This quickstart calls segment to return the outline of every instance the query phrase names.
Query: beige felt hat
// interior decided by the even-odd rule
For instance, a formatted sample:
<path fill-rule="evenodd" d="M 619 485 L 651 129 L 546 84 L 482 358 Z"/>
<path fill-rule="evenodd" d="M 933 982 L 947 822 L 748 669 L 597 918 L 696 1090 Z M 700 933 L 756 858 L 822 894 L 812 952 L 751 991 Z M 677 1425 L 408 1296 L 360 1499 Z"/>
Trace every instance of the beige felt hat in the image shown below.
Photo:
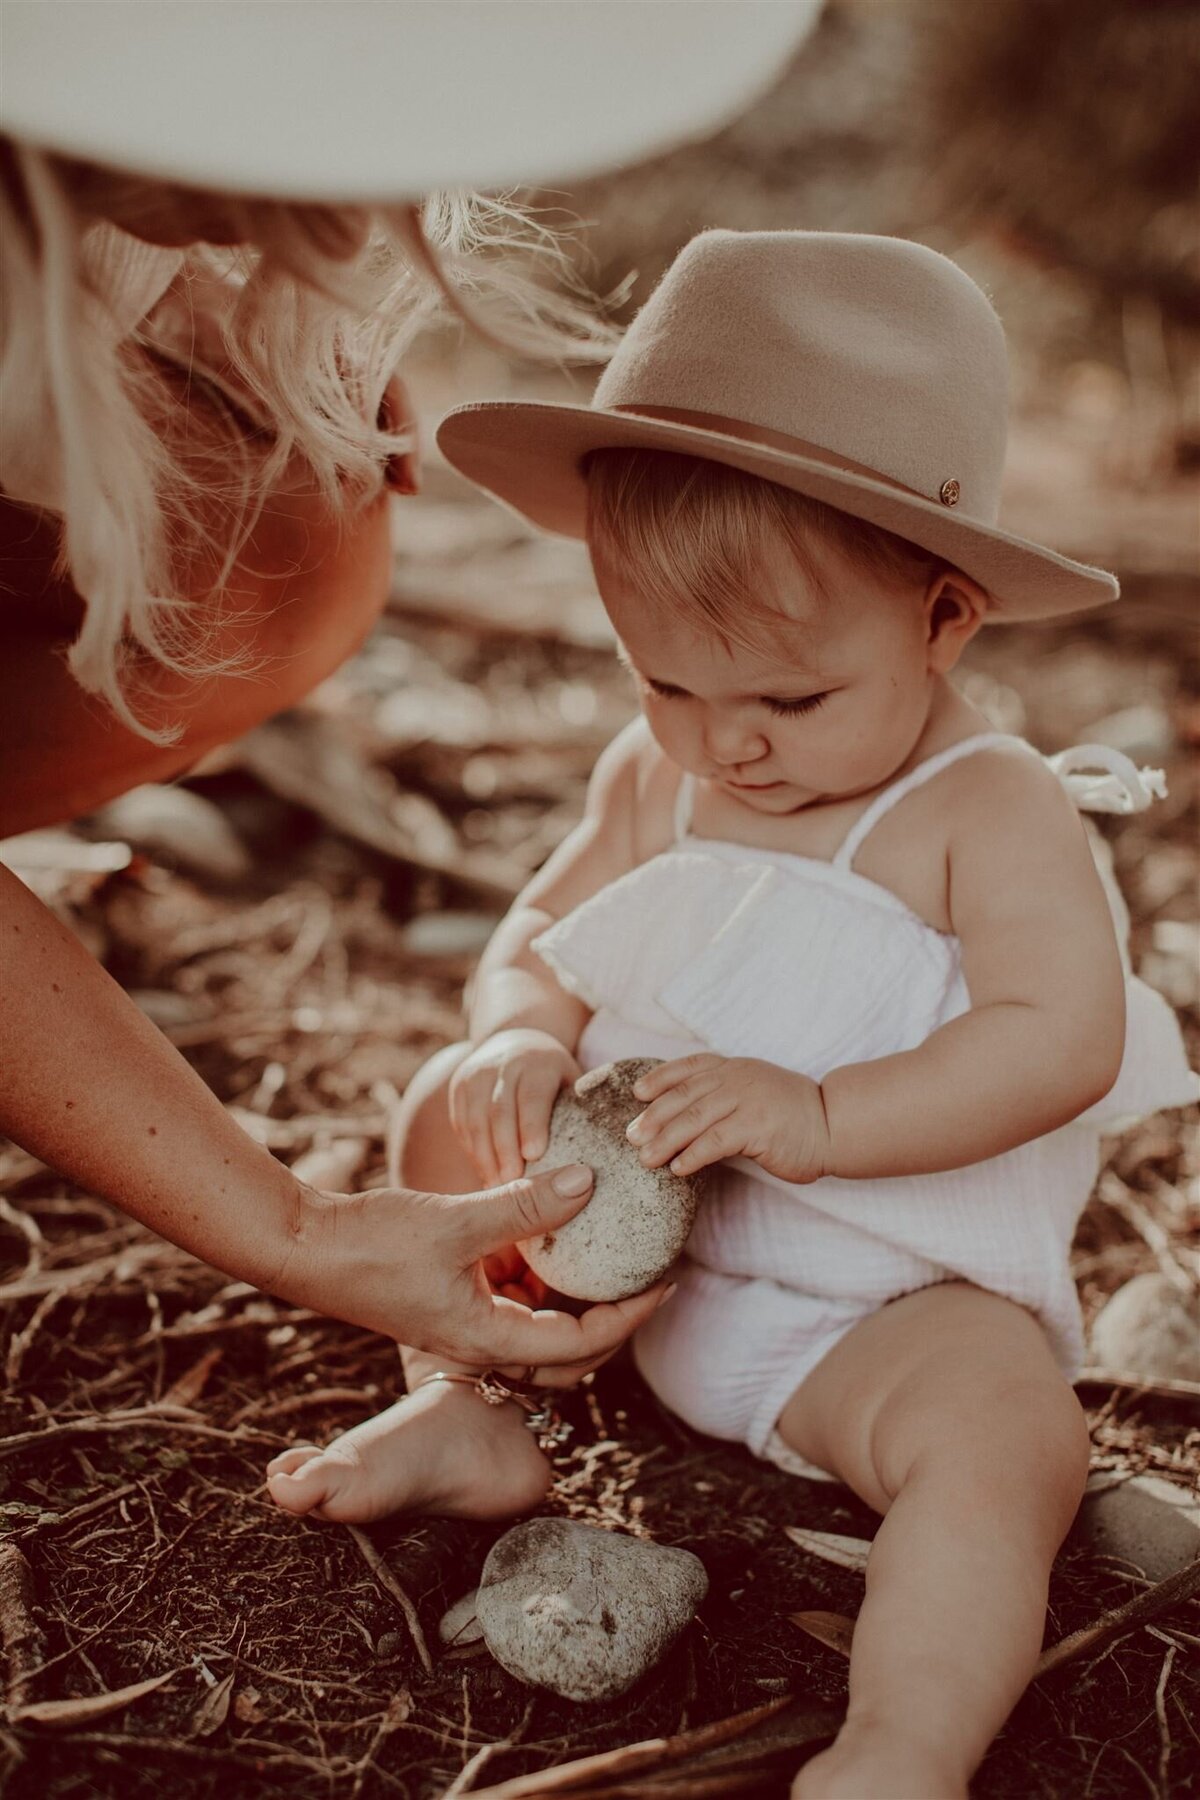
<path fill-rule="evenodd" d="M 376 202 L 418 197 L 439 187 L 499 186 L 567 178 L 631 161 L 722 124 L 772 80 L 817 19 L 820 0 L 249 0 L 3 0 L 0 130 L 42 147 L 168 180 L 282 199 Z"/>
<path fill-rule="evenodd" d="M 646 447 L 703 457 L 769 479 L 896 533 L 946 559 L 988 589 L 997 620 L 1044 618 L 1113 600 L 1119 591 L 1115 577 L 997 528 L 1006 439 L 1008 374 L 1004 330 L 984 292 L 948 258 L 908 240 L 857 234 L 711 231 L 687 245 L 637 316 L 597 387 L 592 406 L 495 401 L 459 407 L 444 419 L 436 438 L 449 462 L 478 485 L 548 531 L 581 538 L 586 522 L 585 456 L 602 447 Z"/>

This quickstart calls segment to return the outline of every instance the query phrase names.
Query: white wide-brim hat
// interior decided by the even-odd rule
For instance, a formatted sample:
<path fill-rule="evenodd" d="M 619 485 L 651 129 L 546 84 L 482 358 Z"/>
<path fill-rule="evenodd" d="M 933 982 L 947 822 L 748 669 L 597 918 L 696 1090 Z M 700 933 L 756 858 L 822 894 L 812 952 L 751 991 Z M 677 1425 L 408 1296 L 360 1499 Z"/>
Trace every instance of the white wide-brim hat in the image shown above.
<path fill-rule="evenodd" d="M 818 17 L 820 0 L 226 0 L 4 0 L 0 131 L 53 151 L 189 185 L 283 199 L 384 203 L 447 187 L 498 187 L 568 178 L 627 163 L 721 125 L 766 87 Z"/>
<path fill-rule="evenodd" d="M 710 231 L 687 244 L 635 319 L 587 406 L 519 401 L 486 402 L 458 407 L 442 421 L 436 440 L 451 466 L 536 525 L 566 536 L 584 537 L 587 517 L 586 457 L 600 448 L 639 447 L 691 455 L 733 467 L 820 500 L 920 545 L 976 580 L 990 595 L 989 619 L 1045 618 L 1111 601 L 1120 591 L 1114 576 L 1004 531 L 997 524 L 1009 411 L 1007 353 L 1001 322 L 981 289 L 949 258 L 908 240 L 860 234 Z"/>

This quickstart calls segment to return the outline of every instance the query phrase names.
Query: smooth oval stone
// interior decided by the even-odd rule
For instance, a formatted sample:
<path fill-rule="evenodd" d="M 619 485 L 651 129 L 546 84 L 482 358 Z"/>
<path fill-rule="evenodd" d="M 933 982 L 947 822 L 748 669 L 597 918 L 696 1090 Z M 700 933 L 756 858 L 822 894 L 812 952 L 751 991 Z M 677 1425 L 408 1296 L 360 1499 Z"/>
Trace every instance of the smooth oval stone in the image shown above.
<path fill-rule="evenodd" d="M 547 1154 L 529 1172 L 575 1163 L 589 1165 L 596 1175 L 593 1195 L 583 1210 L 559 1229 L 525 1241 L 519 1246 L 530 1268 L 549 1285 L 564 1294 L 589 1301 L 611 1301 L 639 1293 L 659 1279 L 678 1257 L 690 1232 L 704 1184 L 705 1171 L 690 1177 L 675 1176 L 668 1168 L 646 1170 L 625 1130 L 646 1104 L 634 1098 L 632 1087 L 641 1075 L 657 1065 L 654 1059 L 626 1059 L 593 1069 L 559 1094 L 552 1116 Z"/>
<path fill-rule="evenodd" d="M 664 1653 L 694 1615 L 707 1590 L 707 1575 L 694 1554 L 563 1519 L 541 1518 L 514 1527 L 497 1541 L 485 1561 L 475 1608 L 490 1653 L 513 1676 L 573 1700 L 602 1700 L 626 1692 Z"/>
<path fill-rule="evenodd" d="M 1136 1276 L 1116 1291 L 1098 1313 L 1090 1331 L 1092 1359 L 1103 1368 L 1158 1379 L 1200 1382 L 1200 1295 L 1186 1296 L 1164 1274 L 1150 1272 Z"/>

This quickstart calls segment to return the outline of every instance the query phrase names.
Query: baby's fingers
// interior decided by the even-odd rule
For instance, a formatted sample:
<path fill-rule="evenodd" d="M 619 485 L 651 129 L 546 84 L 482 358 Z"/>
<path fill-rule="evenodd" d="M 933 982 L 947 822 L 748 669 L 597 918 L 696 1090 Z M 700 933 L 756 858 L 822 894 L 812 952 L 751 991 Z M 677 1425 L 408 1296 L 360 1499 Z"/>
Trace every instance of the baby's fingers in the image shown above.
<path fill-rule="evenodd" d="M 697 1053 L 689 1056 L 664 1062 L 640 1077 L 634 1085 L 633 1092 L 636 1098 L 644 1102 L 649 1102 L 696 1074 L 715 1068 L 723 1059 L 712 1053 Z"/>
<path fill-rule="evenodd" d="M 496 1079 L 491 1097 L 490 1112 L 490 1129 L 499 1171 L 496 1181 L 504 1182 L 517 1179 L 524 1173 L 524 1161 L 519 1142 L 516 1083 L 512 1075 L 501 1073 Z"/>
<path fill-rule="evenodd" d="M 707 1114 L 703 1109 L 712 1096 L 722 1089 L 719 1060 L 714 1057 L 706 1068 L 690 1073 L 677 1084 L 661 1095 L 630 1123 L 626 1130 L 629 1140 L 637 1146 L 648 1144 L 673 1121 L 683 1119 L 692 1126 L 691 1136 L 706 1122 Z"/>
<path fill-rule="evenodd" d="M 494 1186 L 500 1183 L 499 1163 L 492 1137 L 490 1093 L 492 1079 L 488 1076 L 486 1083 L 478 1079 L 461 1089 L 451 1109 L 451 1120 L 458 1137 L 485 1185 Z"/>
<path fill-rule="evenodd" d="M 549 1122 L 561 1083 L 556 1070 L 529 1071 L 522 1074 L 517 1091 L 517 1115 L 520 1150 L 526 1162 L 536 1161 L 546 1153 L 549 1137 Z"/>
<path fill-rule="evenodd" d="M 718 1090 L 709 1095 L 684 1107 L 676 1116 L 666 1121 L 647 1138 L 639 1143 L 639 1159 L 647 1168 L 658 1168 L 670 1162 L 674 1173 L 687 1173 L 732 1152 L 724 1149 L 685 1168 L 677 1167 L 677 1160 L 687 1148 L 700 1142 L 736 1110 L 736 1101 Z"/>

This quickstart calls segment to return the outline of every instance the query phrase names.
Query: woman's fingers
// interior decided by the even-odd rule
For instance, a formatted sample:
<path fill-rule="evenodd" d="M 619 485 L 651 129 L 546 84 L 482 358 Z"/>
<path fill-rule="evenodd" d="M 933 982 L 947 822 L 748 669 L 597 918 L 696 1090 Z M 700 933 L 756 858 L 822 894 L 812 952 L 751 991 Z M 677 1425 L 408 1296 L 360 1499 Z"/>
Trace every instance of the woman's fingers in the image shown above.
<path fill-rule="evenodd" d="M 595 1305 L 577 1317 L 554 1311 L 531 1312 L 506 1298 L 492 1297 L 491 1317 L 478 1334 L 486 1340 L 494 1367 L 521 1370 L 534 1369 L 533 1379 L 541 1382 L 548 1371 L 577 1368 L 582 1372 L 606 1359 L 666 1300 L 673 1289 L 661 1283 L 644 1293 L 624 1301 Z"/>

